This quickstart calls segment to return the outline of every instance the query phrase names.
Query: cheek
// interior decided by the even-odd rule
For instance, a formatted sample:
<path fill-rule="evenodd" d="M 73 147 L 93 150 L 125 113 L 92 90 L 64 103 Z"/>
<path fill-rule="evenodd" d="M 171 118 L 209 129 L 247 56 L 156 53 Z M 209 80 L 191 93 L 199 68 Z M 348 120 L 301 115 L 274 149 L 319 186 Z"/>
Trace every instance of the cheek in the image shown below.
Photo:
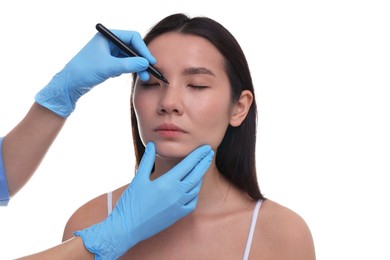
<path fill-rule="evenodd" d="M 142 95 L 137 94 L 137 92 L 135 92 L 133 98 L 133 103 L 134 109 L 137 119 L 138 123 L 140 120 L 138 119 L 142 118 L 143 112 L 144 110 L 145 112 L 146 105 L 142 98 Z"/>
<path fill-rule="evenodd" d="M 230 121 L 230 118 L 232 107 L 230 103 L 226 102 L 227 98 L 220 98 L 212 101 L 199 102 L 195 105 L 196 109 L 192 111 L 192 116 L 197 129 L 197 138 L 209 144 L 214 148 L 217 148 L 221 142 L 223 138 Z"/>
<path fill-rule="evenodd" d="M 151 106 L 150 95 L 149 97 L 144 93 L 135 91 L 133 98 L 134 111 L 137 119 L 138 125 L 138 129 L 142 140 L 144 140 L 144 133 L 143 128 L 144 130 L 147 126 L 148 122 L 151 122 L 150 117 L 150 113 L 154 110 Z"/>
<path fill-rule="evenodd" d="M 159 93 L 155 91 L 148 91 L 141 88 L 136 87 L 134 91 L 133 97 L 133 103 L 135 112 L 137 116 L 138 121 L 142 120 L 143 121 L 148 121 L 147 117 L 150 117 L 151 114 L 156 111 L 156 103 L 159 97 Z"/>
<path fill-rule="evenodd" d="M 135 90 L 133 95 L 132 100 L 134 107 L 135 110 L 137 111 L 142 108 L 139 106 L 141 106 L 143 102 L 140 102 L 144 99 L 142 99 L 142 95 L 138 94 L 139 92 L 136 90 Z"/>

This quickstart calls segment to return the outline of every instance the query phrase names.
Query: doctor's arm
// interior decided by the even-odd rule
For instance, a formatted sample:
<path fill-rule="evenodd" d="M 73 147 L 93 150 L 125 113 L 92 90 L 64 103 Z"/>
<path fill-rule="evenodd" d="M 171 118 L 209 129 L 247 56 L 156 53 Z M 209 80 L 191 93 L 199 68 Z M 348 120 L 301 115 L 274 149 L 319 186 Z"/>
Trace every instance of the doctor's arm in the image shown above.
<path fill-rule="evenodd" d="M 63 126 L 66 120 L 75 109 L 76 103 L 80 97 L 88 92 L 95 86 L 112 77 L 118 76 L 124 73 L 137 73 L 142 80 L 146 80 L 150 77 L 147 71 L 149 63 L 153 64 L 156 62 L 138 32 L 129 31 L 113 30 L 113 32 L 127 44 L 136 50 L 143 57 L 128 57 L 123 54 L 120 49 L 110 42 L 102 34 L 98 33 L 69 61 L 61 71 L 56 74 L 44 88 L 39 91 L 35 97 L 35 102 L 23 120 L 10 132 L 3 138 L 0 147 L 0 205 L 7 205 L 10 196 L 15 195 L 31 177 Z"/>
<path fill-rule="evenodd" d="M 74 237 L 61 244 L 54 247 L 38 253 L 20 258 L 18 259 L 25 260 L 34 260 L 55 259 L 59 260 L 64 259 L 94 259 L 94 254 L 88 251 L 83 244 L 83 240 L 79 237 Z"/>
<path fill-rule="evenodd" d="M 4 137 L 2 147 L 2 154 L 5 174 L 8 184 L 8 188 L 10 196 L 14 195 L 20 190 L 33 174 L 63 126 L 66 120 L 66 118 L 61 117 L 37 103 L 34 103 L 27 114 L 15 128 L 13 129 Z"/>

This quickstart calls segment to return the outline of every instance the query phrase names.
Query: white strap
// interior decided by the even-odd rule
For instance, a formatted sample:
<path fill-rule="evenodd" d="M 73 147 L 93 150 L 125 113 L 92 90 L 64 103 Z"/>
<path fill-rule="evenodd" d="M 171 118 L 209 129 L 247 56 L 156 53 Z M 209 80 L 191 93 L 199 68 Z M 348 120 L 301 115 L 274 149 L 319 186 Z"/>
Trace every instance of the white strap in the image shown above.
<path fill-rule="evenodd" d="M 111 191 L 107 193 L 107 209 L 108 215 L 110 215 L 112 211 L 112 193 Z"/>
<path fill-rule="evenodd" d="M 256 204 L 252 215 L 252 219 L 251 223 L 250 230 L 244 253 L 243 259 L 246 260 L 248 259 L 250 251 L 253 238 L 255 229 L 256 223 L 258 216 L 259 210 L 262 203 L 262 200 L 258 200 Z"/>

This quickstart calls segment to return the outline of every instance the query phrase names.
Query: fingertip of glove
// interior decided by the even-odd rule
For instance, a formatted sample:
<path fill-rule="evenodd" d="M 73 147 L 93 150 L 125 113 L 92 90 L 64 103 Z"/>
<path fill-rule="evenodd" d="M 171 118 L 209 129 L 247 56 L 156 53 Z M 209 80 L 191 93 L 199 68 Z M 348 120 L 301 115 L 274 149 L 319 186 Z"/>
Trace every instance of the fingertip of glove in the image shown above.
<path fill-rule="evenodd" d="M 151 64 L 154 65 L 156 64 L 156 60 L 154 56 L 153 57 L 151 53 L 150 56 L 148 59 Z"/>
<path fill-rule="evenodd" d="M 203 157 L 208 157 L 212 158 L 214 156 L 214 152 L 211 146 L 207 144 L 205 145 L 204 145 L 199 148 L 197 149 L 199 149 L 202 156 Z"/>
<path fill-rule="evenodd" d="M 145 70 L 146 71 L 142 71 L 138 72 L 138 77 L 143 81 L 147 81 L 151 78 L 150 77 L 149 73 Z"/>
<path fill-rule="evenodd" d="M 148 67 L 149 65 L 149 61 L 145 58 L 141 57 L 128 57 L 123 59 L 121 58 L 116 58 L 114 57 L 113 59 L 124 66 L 124 68 L 123 69 L 130 73 L 137 72 L 145 71 Z"/>
<path fill-rule="evenodd" d="M 139 66 L 143 69 L 144 69 L 148 68 L 149 64 L 149 61 L 148 60 L 144 58 L 138 57 L 139 59 Z"/>
<path fill-rule="evenodd" d="M 208 153 L 209 158 L 212 159 L 215 153 L 214 150 L 210 149 L 210 151 Z"/>
<path fill-rule="evenodd" d="M 198 148 L 199 152 L 200 150 L 201 152 L 206 154 L 210 152 L 211 150 L 212 152 L 212 149 L 210 145 L 206 144 L 204 145 L 203 145 L 199 147 Z"/>
<path fill-rule="evenodd" d="M 155 149 L 155 144 L 152 142 L 148 142 L 146 145 L 146 149 L 145 147 L 146 151 L 150 151 L 154 149 Z"/>

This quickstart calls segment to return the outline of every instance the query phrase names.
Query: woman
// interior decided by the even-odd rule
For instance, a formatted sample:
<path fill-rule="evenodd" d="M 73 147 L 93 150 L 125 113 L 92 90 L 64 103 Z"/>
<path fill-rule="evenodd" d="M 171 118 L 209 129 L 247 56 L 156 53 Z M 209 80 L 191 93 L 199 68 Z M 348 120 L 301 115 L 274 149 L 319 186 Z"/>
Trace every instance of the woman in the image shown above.
<path fill-rule="evenodd" d="M 220 24 L 208 18 L 200 17 L 191 19 L 182 14 L 176 14 L 167 17 L 153 27 L 144 40 L 157 62 L 156 66 L 168 79 L 169 85 L 152 77 L 146 82 L 140 81 L 134 74 L 131 102 L 131 113 L 134 144 L 138 165 L 145 150 L 146 143 L 154 142 L 157 152 L 154 170 L 150 179 L 155 179 L 174 166 L 183 158 L 198 146 L 209 144 L 215 152 L 214 159 L 204 178 L 195 211 L 180 220 L 170 227 L 130 249 L 123 257 L 130 259 L 238 259 L 242 258 L 261 259 L 315 259 L 313 240 L 306 224 L 301 217 L 290 210 L 262 196 L 257 182 L 255 164 L 256 105 L 250 72 L 243 52 L 234 37 Z M 100 221 L 105 218 L 127 185 L 111 193 L 102 195 L 85 204 L 73 214 L 65 229 L 64 240 L 72 237 L 72 232 L 84 228 Z"/>

